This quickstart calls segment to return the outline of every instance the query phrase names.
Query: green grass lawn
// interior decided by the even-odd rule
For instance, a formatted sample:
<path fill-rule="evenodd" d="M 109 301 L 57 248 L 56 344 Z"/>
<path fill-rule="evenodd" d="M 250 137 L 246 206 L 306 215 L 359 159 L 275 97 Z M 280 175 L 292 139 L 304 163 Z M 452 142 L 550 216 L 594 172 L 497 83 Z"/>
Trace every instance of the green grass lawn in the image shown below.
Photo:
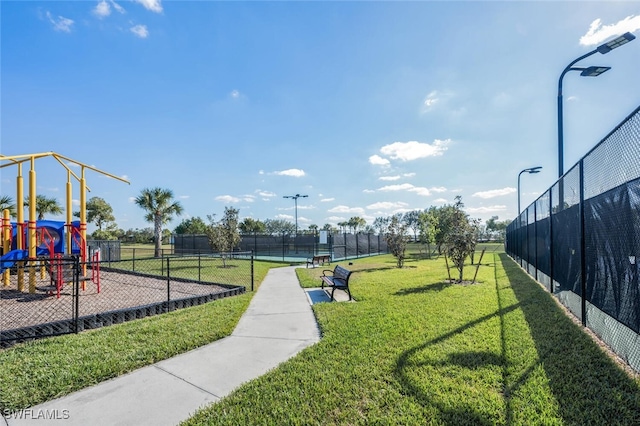
<path fill-rule="evenodd" d="M 355 271 L 350 284 L 356 303 L 324 303 L 313 306 L 324 337 L 321 341 L 265 375 L 241 387 L 219 403 L 199 412 L 186 425 L 219 424 L 444 424 L 531 425 L 640 424 L 640 381 L 629 378 L 563 311 L 550 296 L 503 253 L 490 250 L 484 257 L 475 285 L 448 284 L 443 260 L 409 260 L 401 271 L 389 255 L 338 263 Z M 322 268 L 297 270 L 303 285 L 317 287 Z"/>
<path fill-rule="evenodd" d="M 242 314 L 247 308 L 254 293 L 247 287 L 247 293 L 214 301 L 204 305 L 94 330 L 86 331 L 77 335 L 68 335 L 25 343 L 0 351 L 0 410 L 16 410 L 29 407 L 72 392 L 204 345 L 230 335 Z M 256 291 L 270 268 L 282 265 L 256 260 L 254 267 Z"/>
<path fill-rule="evenodd" d="M 448 424 L 452 425 L 481 424 L 571 424 L 640 424 L 640 380 L 630 378 L 571 320 L 548 294 L 500 250 L 500 246 L 492 246 L 483 258 L 476 285 L 449 284 L 443 258 L 426 260 L 414 253 L 401 269 L 396 269 L 394 257 L 385 255 L 338 263 L 354 271 L 350 284 L 356 303 L 320 303 L 313 307 L 323 335 L 322 340 L 263 376 L 244 385 L 223 400 L 197 413 L 186 425 L 217 424 Z M 251 293 L 201 306 L 102 329 L 17 346 L 0 352 L 0 409 L 25 408 L 203 344 L 230 333 L 249 302 Z M 322 268 L 296 270 L 303 286 L 317 287 Z M 256 274 L 264 277 L 269 264 L 257 261 Z M 475 270 L 470 265 L 465 276 L 472 279 Z"/>

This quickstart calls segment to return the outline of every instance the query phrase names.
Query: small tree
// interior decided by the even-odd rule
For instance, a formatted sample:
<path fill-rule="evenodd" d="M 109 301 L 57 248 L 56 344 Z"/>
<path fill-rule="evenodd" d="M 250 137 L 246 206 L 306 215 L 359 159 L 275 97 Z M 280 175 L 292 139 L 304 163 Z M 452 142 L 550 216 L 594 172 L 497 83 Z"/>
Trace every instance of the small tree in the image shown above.
<path fill-rule="evenodd" d="M 112 207 L 105 200 L 100 197 L 91 197 L 86 204 L 86 219 L 87 223 L 93 223 L 98 227 L 98 231 L 103 231 L 103 227 L 112 228 L 115 226 L 115 218 Z M 72 213 L 76 217 L 80 218 L 80 211 Z"/>
<path fill-rule="evenodd" d="M 207 225 L 202 218 L 198 217 L 193 217 L 191 218 L 182 220 L 182 221 L 174 230 L 174 234 L 206 234 Z"/>
<path fill-rule="evenodd" d="M 384 234 L 387 228 L 390 219 L 387 217 L 376 217 L 374 221 L 372 226 L 378 231 L 378 234 Z"/>
<path fill-rule="evenodd" d="M 352 217 L 346 222 L 348 227 L 353 230 L 353 235 L 357 234 L 357 230 L 366 226 L 366 220 L 360 217 L 356 216 L 357 217 Z"/>
<path fill-rule="evenodd" d="M 267 219 L 264 223 L 266 228 L 266 232 L 272 235 L 289 235 L 294 234 L 296 229 L 293 223 L 283 219 Z"/>
<path fill-rule="evenodd" d="M 238 247 L 241 238 L 239 233 L 238 224 L 238 218 L 239 210 L 232 207 L 225 207 L 224 217 L 218 222 L 214 221 L 215 215 L 207 215 L 210 224 L 207 228 L 206 233 L 210 245 L 214 251 L 220 252 L 223 260 L 223 266 L 226 267 L 225 253 L 231 252 Z"/>
<path fill-rule="evenodd" d="M 5 211 L 3 210 L 8 209 L 11 217 L 16 217 L 16 206 L 13 200 L 10 196 L 5 195 L 1 195 L 3 196 L 0 196 L 0 212 Z"/>
<path fill-rule="evenodd" d="M 419 210 L 415 210 L 404 213 L 402 220 L 408 228 L 412 230 L 414 235 L 414 241 L 418 241 L 418 232 L 420 229 L 420 222 L 419 220 L 421 212 Z"/>
<path fill-rule="evenodd" d="M 62 208 L 55 197 L 49 197 L 42 195 L 36 195 L 35 206 L 38 221 L 39 220 L 43 220 L 47 214 L 51 214 L 55 215 L 62 214 L 63 212 Z M 24 202 L 24 207 L 29 207 L 29 201 L 28 197 Z"/>
<path fill-rule="evenodd" d="M 266 226 L 262 221 L 248 217 L 244 219 L 239 225 L 239 229 L 242 234 L 253 234 L 262 233 L 266 232 Z"/>
<path fill-rule="evenodd" d="M 182 205 L 177 201 L 173 201 L 173 191 L 157 187 L 155 188 L 146 188 L 142 190 L 139 196 L 135 199 L 135 203 L 140 207 L 146 211 L 145 220 L 150 223 L 154 223 L 154 241 L 155 245 L 154 256 L 160 258 L 162 237 L 162 227 L 172 219 L 173 215 L 180 215 L 183 211 Z"/>
<path fill-rule="evenodd" d="M 394 215 L 389 222 L 385 236 L 385 238 L 388 247 L 391 253 L 397 260 L 397 267 L 402 269 L 406 256 L 406 248 L 408 243 L 409 237 L 407 234 L 407 229 L 406 224 L 402 223 L 400 215 Z"/>
<path fill-rule="evenodd" d="M 456 196 L 456 201 L 451 212 L 449 227 L 448 231 L 444 238 L 445 253 L 449 259 L 451 259 L 459 274 L 458 282 L 463 282 L 463 276 L 465 259 L 474 253 L 477 242 L 478 233 L 477 230 L 478 222 L 475 220 L 470 220 L 468 216 L 462 209 L 464 206 L 460 196 Z"/>
<path fill-rule="evenodd" d="M 426 245 L 427 249 L 427 257 L 431 258 L 431 244 L 435 242 L 435 237 L 438 226 L 438 221 L 437 216 L 433 215 L 431 211 L 427 210 L 419 213 L 418 220 L 419 240 L 421 245 Z"/>

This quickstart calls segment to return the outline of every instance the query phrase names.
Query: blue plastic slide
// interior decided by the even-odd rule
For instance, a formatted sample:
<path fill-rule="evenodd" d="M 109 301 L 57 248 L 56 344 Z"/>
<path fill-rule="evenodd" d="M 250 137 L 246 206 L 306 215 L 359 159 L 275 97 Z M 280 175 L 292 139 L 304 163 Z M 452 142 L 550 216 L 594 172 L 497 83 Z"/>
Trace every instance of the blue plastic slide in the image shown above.
<path fill-rule="evenodd" d="M 28 257 L 28 250 L 22 249 L 15 249 L 0 257 L 0 274 L 4 272 L 6 268 L 7 269 L 12 267 L 17 261 L 26 260 Z M 36 247 L 36 256 L 49 256 L 49 249 L 41 247 Z"/>
<path fill-rule="evenodd" d="M 22 250 L 24 249 L 16 250 L 9 251 L 9 252 L 1 257 L 0 258 L 0 273 L 4 272 L 6 269 L 10 268 L 17 262 L 28 258 L 28 250 Z"/>

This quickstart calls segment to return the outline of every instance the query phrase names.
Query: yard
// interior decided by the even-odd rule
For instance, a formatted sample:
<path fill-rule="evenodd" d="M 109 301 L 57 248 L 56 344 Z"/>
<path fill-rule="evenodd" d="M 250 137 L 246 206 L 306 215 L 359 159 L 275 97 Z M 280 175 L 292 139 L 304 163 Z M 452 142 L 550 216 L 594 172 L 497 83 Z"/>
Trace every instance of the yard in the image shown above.
<path fill-rule="evenodd" d="M 390 254 L 339 263 L 354 271 L 350 283 L 355 303 L 322 303 L 313 306 L 323 334 L 321 341 L 265 375 L 238 388 L 230 396 L 196 414 L 186 425 L 215 424 L 577 424 L 640 424 L 640 379 L 624 371 L 575 323 L 551 297 L 496 246 L 484 256 L 476 284 L 449 284 L 443 258 L 426 260 L 416 254 L 399 270 Z M 31 343 L 0 351 L 0 409 L 23 409 L 228 335 L 248 305 L 251 293 L 192 308 L 84 333 Z M 297 270 L 302 286 L 317 288 L 322 267 Z M 255 283 L 260 284 L 269 265 L 261 262 Z M 472 277 L 475 270 L 470 265 L 465 275 Z"/>

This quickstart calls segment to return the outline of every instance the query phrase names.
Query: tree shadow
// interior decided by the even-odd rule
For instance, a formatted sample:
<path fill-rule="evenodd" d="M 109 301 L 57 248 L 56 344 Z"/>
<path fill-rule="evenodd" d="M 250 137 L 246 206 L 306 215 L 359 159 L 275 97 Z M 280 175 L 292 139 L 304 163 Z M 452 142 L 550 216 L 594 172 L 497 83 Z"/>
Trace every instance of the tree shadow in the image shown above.
<path fill-rule="evenodd" d="M 0 290 L 0 299 L 13 300 L 20 302 L 29 302 L 42 300 L 52 298 L 55 294 L 56 290 L 55 286 L 51 286 L 43 287 L 40 286 L 35 288 L 39 291 L 35 293 L 29 293 L 23 292 L 13 289 L 6 289 Z M 68 295 L 70 294 L 63 290 L 60 295 Z"/>
<path fill-rule="evenodd" d="M 462 400 L 453 404 L 439 400 L 437 394 L 425 387 L 420 379 L 414 379 L 415 368 L 455 366 L 471 370 L 493 365 L 502 368 L 503 397 L 505 401 L 505 421 L 507 425 L 514 423 L 515 409 L 512 403 L 512 396 L 529 381 L 532 374 L 544 368 L 546 380 L 557 405 L 556 412 L 565 424 L 640 424 L 640 386 L 611 361 L 597 346 L 564 312 L 547 293 L 527 275 L 505 254 L 496 254 L 496 260 L 502 264 L 507 279 L 498 280 L 497 271 L 495 280 L 498 306 L 497 311 L 470 322 L 436 338 L 403 352 L 397 359 L 394 374 L 407 395 L 423 406 L 436 407 L 440 416 L 439 421 L 446 424 L 495 424 L 496 418 L 482 412 L 471 403 Z M 497 316 L 500 321 L 500 338 L 502 351 L 500 355 L 485 351 L 468 351 L 449 354 L 446 359 L 437 361 L 422 361 L 421 352 Z M 506 336 L 506 315 L 515 310 L 520 310 L 526 321 L 538 358 L 515 376 L 507 356 L 509 343 Z M 443 282 L 415 289 L 403 289 L 396 294 L 408 294 L 421 291 L 431 291 Z M 517 302 L 505 307 L 503 292 L 512 290 Z M 544 418 L 531 418 L 532 423 L 541 422 Z M 582 364 L 576 365 L 576 360 L 580 360 Z"/>
<path fill-rule="evenodd" d="M 495 424 L 495 418 L 479 411 L 473 403 L 461 400 L 454 406 L 449 403 L 443 402 L 434 397 L 432 392 L 425 391 L 421 383 L 412 379 L 410 371 L 416 367 L 433 366 L 457 366 L 469 369 L 477 369 L 488 365 L 505 366 L 505 354 L 498 355 L 485 351 L 468 351 L 449 354 L 446 360 L 434 362 L 424 362 L 416 361 L 419 357 L 420 352 L 433 345 L 438 344 L 456 336 L 480 324 L 497 316 L 502 316 L 519 308 L 517 303 L 505 308 L 499 308 L 496 312 L 486 315 L 457 328 L 436 338 L 403 352 L 398 358 L 394 372 L 395 376 L 401 385 L 406 395 L 415 399 L 420 405 L 436 407 L 440 415 L 440 421 L 445 424 L 475 424 L 490 425 Z"/>
<path fill-rule="evenodd" d="M 378 267 L 357 268 L 353 268 L 353 272 L 359 272 L 357 273 L 365 272 L 363 273 L 376 272 L 381 271 L 399 269 L 395 266 L 382 266 Z"/>
<path fill-rule="evenodd" d="M 597 422 L 602 424 L 614 421 L 618 424 L 640 424 L 640 386 L 636 383 L 603 352 L 598 348 L 596 343 L 573 322 L 557 304 L 551 295 L 530 277 L 524 273 L 508 255 L 502 253 L 498 255 L 519 305 L 522 310 L 539 357 L 539 363 L 544 369 L 551 390 L 558 405 L 558 413 L 567 424 L 587 424 Z M 522 376 L 516 384 L 524 381 Z M 546 297 L 542 297 L 541 293 L 546 293 Z M 576 364 L 576 360 L 580 360 L 581 364 Z M 526 371 L 530 372 L 535 366 Z"/>
<path fill-rule="evenodd" d="M 445 282 L 434 283 L 425 285 L 420 287 L 414 287 L 404 288 L 399 290 L 393 294 L 397 296 L 404 296 L 413 294 L 417 294 L 433 292 L 439 292 L 451 286 L 453 283 Z"/>

